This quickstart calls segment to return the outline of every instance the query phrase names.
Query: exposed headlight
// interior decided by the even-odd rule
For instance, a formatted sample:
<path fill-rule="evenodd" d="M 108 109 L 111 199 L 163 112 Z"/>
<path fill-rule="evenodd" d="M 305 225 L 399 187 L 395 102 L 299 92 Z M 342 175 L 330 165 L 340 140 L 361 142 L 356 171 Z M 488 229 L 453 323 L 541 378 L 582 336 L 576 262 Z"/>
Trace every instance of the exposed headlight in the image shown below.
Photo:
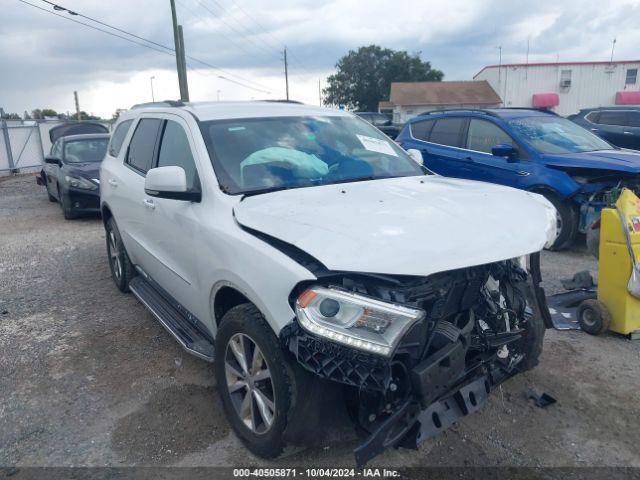
<path fill-rule="evenodd" d="M 409 327 L 424 316 L 424 311 L 381 301 L 349 292 L 317 286 L 306 290 L 298 297 L 295 307 L 297 318 L 302 327 L 309 332 L 351 347 L 386 356 L 390 356 L 402 337 Z"/>
<path fill-rule="evenodd" d="M 71 187 L 82 189 L 93 190 L 98 189 L 98 185 L 86 179 L 78 177 L 68 176 L 68 175 L 64 177 Z"/>

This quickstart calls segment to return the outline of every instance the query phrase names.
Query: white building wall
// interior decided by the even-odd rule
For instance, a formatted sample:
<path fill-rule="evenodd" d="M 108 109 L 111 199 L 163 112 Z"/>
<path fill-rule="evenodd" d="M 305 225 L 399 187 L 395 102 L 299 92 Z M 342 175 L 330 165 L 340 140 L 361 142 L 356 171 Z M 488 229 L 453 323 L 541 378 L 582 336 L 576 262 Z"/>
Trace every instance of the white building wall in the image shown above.
<path fill-rule="evenodd" d="M 534 93 L 558 93 L 560 105 L 553 110 L 564 116 L 576 113 L 583 108 L 615 105 L 616 91 L 640 91 L 640 62 L 637 63 L 603 64 L 565 64 L 518 66 L 488 67 L 475 76 L 473 80 L 487 80 L 502 99 L 504 107 L 531 107 Z M 638 69 L 638 77 L 634 85 L 625 85 L 627 69 Z M 571 86 L 562 88 L 560 84 L 562 70 L 571 70 Z"/>

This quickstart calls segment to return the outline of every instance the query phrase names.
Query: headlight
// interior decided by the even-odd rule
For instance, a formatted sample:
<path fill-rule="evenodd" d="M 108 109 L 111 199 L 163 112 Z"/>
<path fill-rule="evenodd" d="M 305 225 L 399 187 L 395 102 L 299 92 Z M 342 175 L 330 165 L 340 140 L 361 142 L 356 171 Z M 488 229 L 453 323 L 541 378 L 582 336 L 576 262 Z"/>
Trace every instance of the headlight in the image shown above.
<path fill-rule="evenodd" d="M 425 311 L 389 303 L 341 290 L 322 287 L 312 287 L 304 292 L 298 297 L 295 307 L 297 317 L 302 327 L 311 333 L 351 347 L 386 356 L 390 356 L 403 335 L 413 323 L 423 318 Z"/>
<path fill-rule="evenodd" d="M 82 189 L 93 190 L 98 189 L 98 186 L 92 182 L 86 179 L 78 177 L 68 176 L 68 175 L 64 177 L 71 187 Z"/>

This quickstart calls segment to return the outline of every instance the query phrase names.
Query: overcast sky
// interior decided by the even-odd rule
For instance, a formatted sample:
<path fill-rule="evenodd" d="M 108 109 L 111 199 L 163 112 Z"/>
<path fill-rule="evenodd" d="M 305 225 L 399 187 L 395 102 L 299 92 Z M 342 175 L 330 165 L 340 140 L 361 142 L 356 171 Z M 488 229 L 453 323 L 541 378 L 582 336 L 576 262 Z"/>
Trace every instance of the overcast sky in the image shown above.
<path fill-rule="evenodd" d="M 401 1 L 359 0 L 176 0 L 179 22 L 183 24 L 187 55 L 222 69 L 217 71 L 189 59 L 189 85 L 192 100 L 284 98 L 285 88 L 281 50 L 286 44 L 290 56 L 290 97 L 309 103 L 318 103 L 318 80 L 324 84 L 338 59 L 352 49 L 371 44 L 414 52 L 445 73 L 445 80 L 469 80 L 485 65 L 498 63 L 498 45 L 502 46 L 502 63 L 525 62 L 528 38 L 530 45 L 529 61 L 564 61 L 609 60 L 613 37 L 617 37 L 614 59 L 624 60 L 640 58 L 639 1 L 565 0 L 510 1 L 430 0 Z M 150 76 L 154 76 L 155 99 L 179 98 L 174 58 L 52 15 L 53 7 L 42 0 L 26 0 L 49 11 L 45 12 L 15 0 L 1 0 L 0 43 L 0 108 L 19 113 L 46 106 L 62 112 L 74 111 L 73 90 L 79 91 L 81 109 L 109 118 L 116 108 L 127 108 L 133 104 L 151 100 Z M 55 0 L 59 5 L 168 46 L 173 45 L 169 0 Z M 89 23 L 87 19 L 59 11 L 58 15 Z M 227 81 L 231 78 L 252 88 Z"/>

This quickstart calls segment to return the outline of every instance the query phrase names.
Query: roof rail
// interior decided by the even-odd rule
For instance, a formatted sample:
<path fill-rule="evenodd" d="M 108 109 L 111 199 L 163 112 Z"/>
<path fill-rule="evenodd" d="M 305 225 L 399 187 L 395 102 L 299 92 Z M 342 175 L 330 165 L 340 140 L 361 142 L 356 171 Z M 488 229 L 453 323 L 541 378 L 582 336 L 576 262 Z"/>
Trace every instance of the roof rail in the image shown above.
<path fill-rule="evenodd" d="M 164 100 L 166 101 L 152 102 L 142 103 L 133 105 L 130 109 L 134 109 L 150 107 L 181 107 L 186 105 L 180 100 Z"/>
<path fill-rule="evenodd" d="M 280 103 L 301 104 L 305 104 L 302 102 L 293 100 L 281 99 L 266 99 L 262 100 L 258 100 L 263 102 Z"/>
<path fill-rule="evenodd" d="M 427 116 L 433 114 L 451 113 L 450 112 L 456 113 L 465 112 L 480 113 L 492 116 L 498 116 L 494 113 L 483 109 L 463 108 L 458 109 L 449 109 L 435 110 L 424 112 L 417 116 Z"/>
<path fill-rule="evenodd" d="M 530 110 L 542 112 L 547 113 L 554 115 L 559 116 L 556 112 L 547 108 L 541 107 L 501 107 L 497 109 L 500 110 Z"/>

